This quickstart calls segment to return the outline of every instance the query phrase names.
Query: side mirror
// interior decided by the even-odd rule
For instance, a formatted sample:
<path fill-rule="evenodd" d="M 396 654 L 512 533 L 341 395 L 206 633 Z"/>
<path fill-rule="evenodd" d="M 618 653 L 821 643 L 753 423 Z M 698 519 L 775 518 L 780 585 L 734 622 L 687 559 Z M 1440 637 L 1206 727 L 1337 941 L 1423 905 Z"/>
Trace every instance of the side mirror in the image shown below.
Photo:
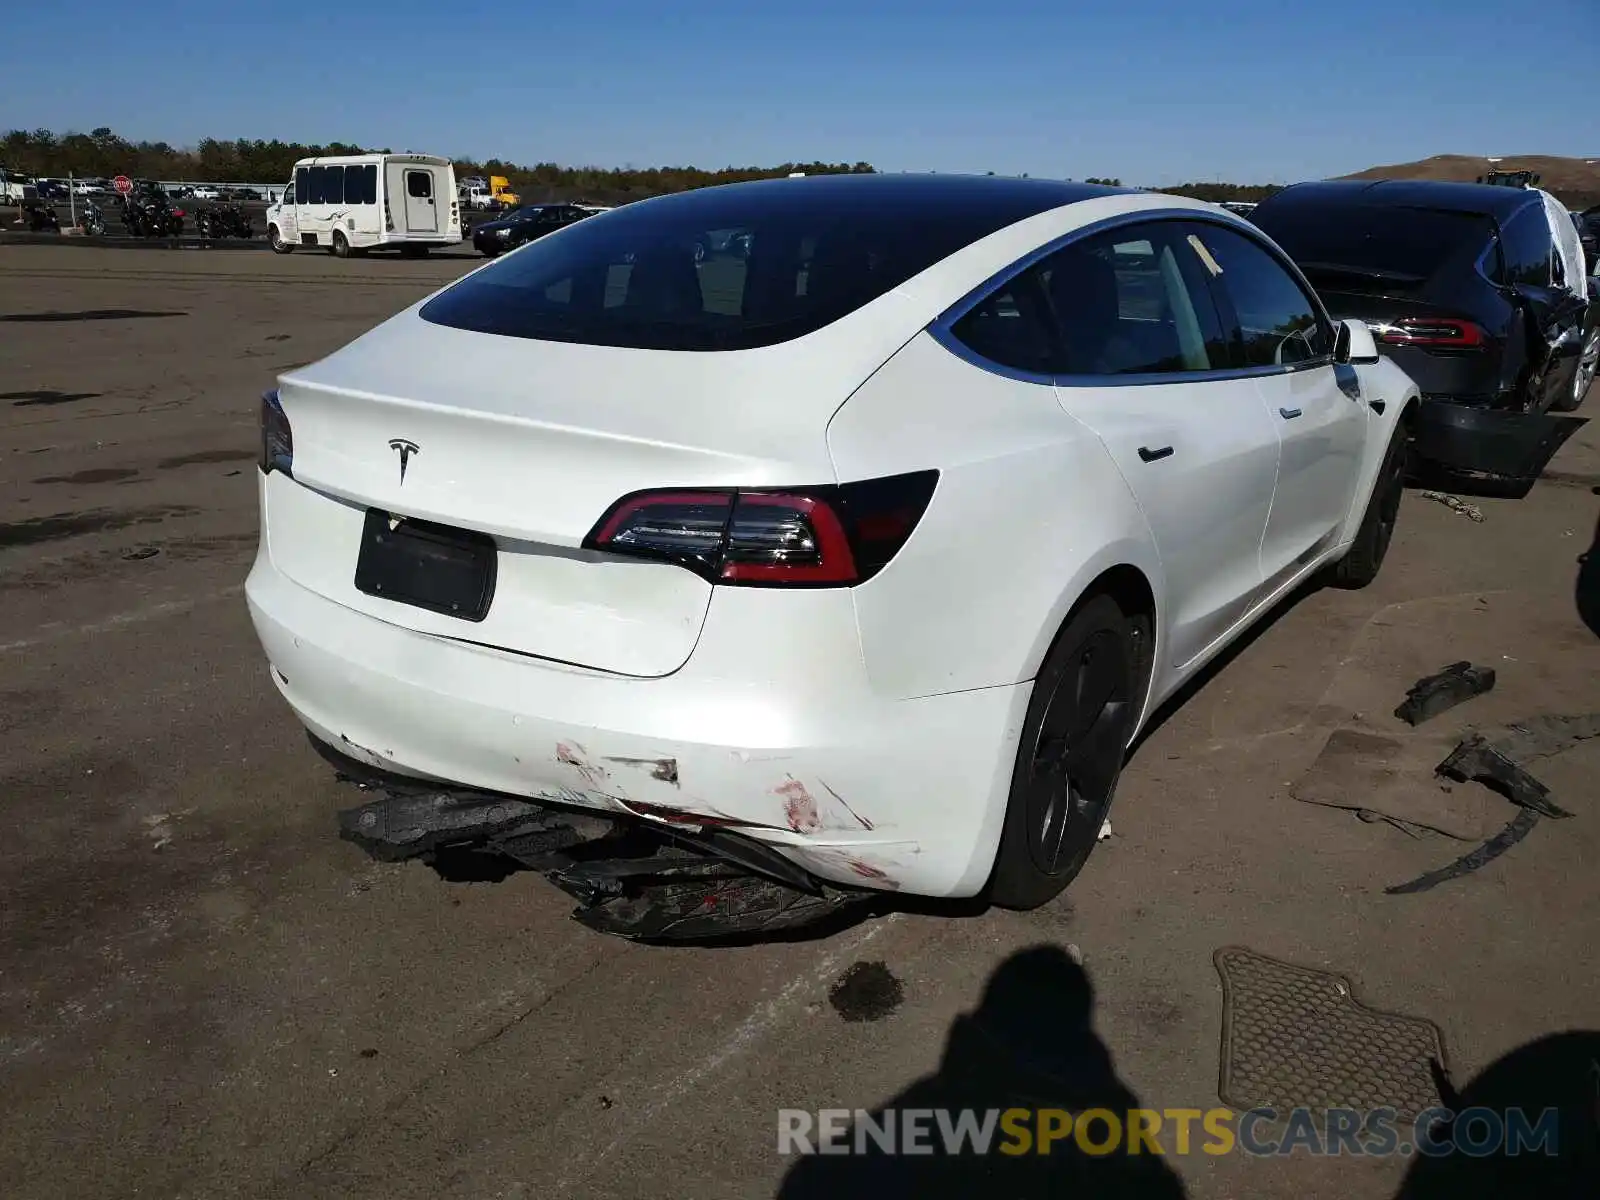
<path fill-rule="evenodd" d="M 1363 321 L 1354 318 L 1341 321 L 1336 338 L 1334 357 L 1336 362 L 1347 364 L 1370 364 L 1380 361 L 1376 342 L 1368 325 Z"/>

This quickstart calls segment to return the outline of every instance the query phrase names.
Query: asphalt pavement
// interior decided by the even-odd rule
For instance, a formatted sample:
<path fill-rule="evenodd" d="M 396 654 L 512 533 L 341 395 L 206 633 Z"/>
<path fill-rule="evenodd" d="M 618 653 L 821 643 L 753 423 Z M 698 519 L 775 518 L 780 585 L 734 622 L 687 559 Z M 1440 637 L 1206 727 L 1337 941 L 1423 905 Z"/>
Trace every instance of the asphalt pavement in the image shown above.
<path fill-rule="evenodd" d="M 970 1101 L 986 1095 L 961 1072 L 971 1015 L 1019 951 L 1052 946 L 1059 984 L 1002 1034 L 1041 1061 L 1090 1061 L 1107 1094 L 1161 1109 L 1217 1107 L 1222 1000 L 1214 952 L 1232 944 L 1349 978 L 1366 1004 L 1436 1022 L 1458 1084 L 1548 1033 L 1600 1029 L 1592 937 L 1600 917 L 1600 739 L 1540 763 L 1539 775 L 1576 817 L 1547 822 L 1483 869 L 1416 896 L 1384 891 L 1457 856 L 1458 842 L 1291 797 L 1336 728 L 1362 723 L 1401 743 L 1410 735 L 1387 714 L 1417 676 L 1463 658 L 1496 667 L 1499 685 L 1449 721 L 1513 721 L 1535 713 L 1600 712 L 1600 627 L 1591 568 L 1578 560 L 1599 541 L 1600 436 L 1583 429 L 1525 500 L 1475 499 L 1482 522 L 1411 491 L 1383 574 L 1369 590 L 1300 595 L 1167 711 L 1132 754 L 1112 817 L 1112 834 L 1063 898 L 1031 914 L 911 904 L 821 936 L 730 947 L 650 948 L 592 934 L 569 919 L 570 903 L 536 875 L 453 882 L 418 864 L 378 864 L 335 836 L 334 812 L 354 801 L 308 744 L 270 683 L 241 596 L 256 543 L 257 401 L 279 372 L 315 360 L 462 272 L 465 262 L 0 246 L 0 817 L 11 855 L 0 889 L 0 1191 L 8 1200 L 93 1197 L 743 1197 L 820 1194 L 814 1178 L 776 1150 L 779 1109 L 870 1108 L 927 1091 Z M 1122 1194 L 1356 1199 L 1396 1195 L 1407 1160 L 1180 1154 L 1169 1141 L 1159 1169 Z M 854 1195 L 849 1159 L 821 1190 Z M 1007 1194 L 1012 1163 L 996 1161 L 988 1194 Z M 1575 1082 L 1590 1064 L 1568 1054 Z"/>

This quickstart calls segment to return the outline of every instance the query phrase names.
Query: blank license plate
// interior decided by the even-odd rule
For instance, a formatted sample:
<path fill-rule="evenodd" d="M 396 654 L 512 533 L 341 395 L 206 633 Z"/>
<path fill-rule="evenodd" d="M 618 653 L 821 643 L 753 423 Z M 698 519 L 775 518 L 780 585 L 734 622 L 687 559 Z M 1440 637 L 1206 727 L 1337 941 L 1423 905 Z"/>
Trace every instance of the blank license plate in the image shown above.
<path fill-rule="evenodd" d="M 447 526 L 402 518 L 391 528 L 391 514 L 375 509 L 367 512 L 355 575 L 355 588 L 364 593 L 474 622 L 483 620 L 489 611 L 496 580 L 497 552 L 495 541 L 486 535 Z"/>

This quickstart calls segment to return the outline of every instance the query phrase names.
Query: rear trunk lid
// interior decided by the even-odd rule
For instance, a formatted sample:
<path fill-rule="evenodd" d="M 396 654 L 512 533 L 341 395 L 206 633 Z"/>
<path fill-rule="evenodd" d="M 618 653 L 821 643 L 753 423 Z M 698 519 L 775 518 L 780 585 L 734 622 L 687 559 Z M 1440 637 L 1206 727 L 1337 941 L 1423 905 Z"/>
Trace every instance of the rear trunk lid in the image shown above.
<path fill-rule="evenodd" d="M 330 599 L 408 628 L 610 672 L 653 677 L 678 669 L 693 650 L 710 601 L 711 585 L 685 568 L 586 551 L 580 545 L 605 512 L 623 495 L 651 488 L 816 485 L 835 481 L 825 436 L 831 414 L 893 349 L 857 322 L 846 321 L 795 341 L 757 350 L 711 353 L 645 351 L 504 337 L 453 329 L 424 321 L 411 309 L 320 362 L 280 379 L 280 399 L 293 431 L 295 484 L 269 476 L 266 519 L 273 560 L 291 578 Z M 490 535 L 498 545 L 498 577 L 487 617 L 476 623 L 364 593 L 354 583 L 356 562 L 368 509 Z"/>

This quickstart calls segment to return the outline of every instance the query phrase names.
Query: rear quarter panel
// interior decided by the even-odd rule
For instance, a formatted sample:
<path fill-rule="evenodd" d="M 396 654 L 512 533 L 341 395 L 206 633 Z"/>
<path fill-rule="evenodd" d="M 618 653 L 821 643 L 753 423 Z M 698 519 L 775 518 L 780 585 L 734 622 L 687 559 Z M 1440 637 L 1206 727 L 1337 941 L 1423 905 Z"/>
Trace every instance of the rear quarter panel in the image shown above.
<path fill-rule="evenodd" d="M 913 535 L 890 565 L 853 592 L 866 667 L 874 691 L 898 698 L 1013 684 L 1033 678 L 1061 623 L 1091 581 L 1110 567 L 1127 563 L 1143 571 L 1157 597 L 1163 592 L 1147 523 L 1098 438 L 1063 411 L 1050 386 L 1012 380 L 963 362 L 924 332 L 907 344 L 854 394 L 829 425 L 828 442 L 839 479 L 846 481 L 932 468 L 941 471 L 935 494 Z"/>

